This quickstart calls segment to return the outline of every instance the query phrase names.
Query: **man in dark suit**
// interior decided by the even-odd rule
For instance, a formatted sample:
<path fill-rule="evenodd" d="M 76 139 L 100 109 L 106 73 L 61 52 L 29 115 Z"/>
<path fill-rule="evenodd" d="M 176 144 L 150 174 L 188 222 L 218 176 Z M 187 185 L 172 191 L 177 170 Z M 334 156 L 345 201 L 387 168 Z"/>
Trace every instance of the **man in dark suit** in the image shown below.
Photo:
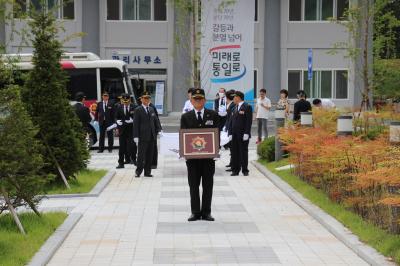
<path fill-rule="evenodd" d="M 230 90 L 226 92 L 227 106 L 227 112 L 226 121 L 224 126 L 224 130 L 227 132 L 230 126 L 231 122 L 232 115 L 234 111 L 235 107 L 235 105 L 233 101 L 235 93 L 235 91 L 234 90 Z M 228 165 L 226 165 L 226 167 L 231 168 L 232 160 L 232 141 L 229 141 L 224 147 L 225 149 L 229 149 L 230 151 L 230 161 Z M 231 169 L 227 169 L 226 171 L 232 171 Z"/>
<path fill-rule="evenodd" d="M 215 171 L 215 161 L 212 159 L 190 159 L 186 161 L 188 173 L 188 181 L 190 189 L 191 205 L 191 210 L 192 214 L 187 221 L 195 221 L 201 219 L 209 221 L 214 221 L 214 219 L 211 215 L 211 206 L 213 190 L 213 179 Z M 181 129 L 200 128 L 219 128 L 219 118 L 217 112 L 203 108 L 206 102 L 204 90 L 202 89 L 195 89 L 192 95 L 192 103 L 194 110 L 186 113 L 181 116 Z M 201 181 L 203 190 L 201 208 L 200 206 L 199 187 Z"/>
<path fill-rule="evenodd" d="M 154 148 L 154 144 L 156 141 L 157 135 L 160 131 L 159 123 L 154 108 L 150 106 L 150 100 L 151 98 L 149 93 L 146 90 L 141 97 L 141 101 L 142 105 L 136 108 L 134 117 L 133 138 L 134 142 L 138 145 L 138 152 L 136 173 L 135 177 L 140 177 L 140 176 L 144 169 L 144 177 L 152 177 L 151 171 L 151 167 L 153 159 Z"/>
<path fill-rule="evenodd" d="M 86 98 L 85 94 L 82 92 L 77 92 L 75 98 L 77 102 L 74 106 L 76 115 L 77 115 L 82 124 L 84 129 L 87 131 L 90 123 L 92 119 L 90 115 L 90 111 L 89 108 L 84 105 L 84 102 Z"/>
<path fill-rule="evenodd" d="M 244 102 L 244 94 L 239 91 L 235 91 L 234 102 L 236 106 L 233 112 L 228 133 L 229 137 L 232 141 L 232 172 L 231 176 L 237 176 L 241 170 L 244 176 L 248 176 L 249 172 L 248 167 L 248 150 L 249 140 L 251 135 L 252 115 L 252 107 Z"/>
<path fill-rule="evenodd" d="M 124 168 L 124 163 L 132 163 L 130 159 L 132 157 L 133 149 L 133 145 L 132 141 L 133 141 L 132 135 L 133 127 L 133 121 L 135 106 L 131 103 L 131 99 L 129 94 L 121 94 L 121 104 L 117 105 L 114 116 L 118 128 L 119 136 L 119 156 L 117 169 Z M 124 162 L 125 157 L 128 159 Z"/>
<path fill-rule="evenodd" d="M 109 152 L 112 152 L 114 140 L 113 131 L 106 129 L 114 123 L 114 102 L 111 100 L 109 100 L 109 94 L 105 91 L 102 96 L 102 101 L 98 102 L 95 114 L 95 118 L 99 125 L 100 135 L 99 144 L 99 148 L 98 153 L 102 153 L 104 151 L 105 141 L 105 136 L 107 131 L 108 147 Z"/>
<path fill-rule="evenodd" d="M 218 94 L 218 99 L 217 97 L 214 101 L 214 109 L 218 114 L 220 121 L 220 131 L 222 131 L 222 130 L 225 125 L 227 118 L 227 106 L 226 91 L 224 88 L 220 88 Z"/>
<path fill-rule="evenodd" d="M 154 143 L 154 145 L 153 158 L 151 168 L 153 169 L 157 169 L 158 161 L 158 152 L 157 137 Z M 157 118 L 157 121 L 160 132 L 160 135 L 162 132 L 162 128 L 161 123 L 159 119 L 159 115 L 157 110 L 154 104 L 150 102 L 149 106 L 153 107 L 154 110 Z"/>

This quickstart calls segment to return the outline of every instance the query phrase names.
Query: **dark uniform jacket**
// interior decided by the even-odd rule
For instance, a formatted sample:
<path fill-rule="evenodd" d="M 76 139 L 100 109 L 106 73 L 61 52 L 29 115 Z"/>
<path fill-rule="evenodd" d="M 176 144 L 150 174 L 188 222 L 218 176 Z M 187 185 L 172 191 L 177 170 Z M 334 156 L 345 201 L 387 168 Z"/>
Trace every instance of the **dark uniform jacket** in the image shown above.
<path fill-rule="evenodd" d="M 109 100 L 106 107 L 106 110 L 104 110 L 104 105 L 103 101 L 98 102 L 97 105 L 95 116 L 95 118 L 98 122 L 100 126 L 104 126 L 102 125 L 108 126 L 114 123 L 114 102 L 111 100 Z"/>
<path fill-rule="evenodd" d="M 218 128 L 219 126 L 219 118 L 218 113 L 212 110 L 206 109 L 204 109 L 204 113 L 202 121 L 202 123 L 199 123 L 197 117 L 196 111 L 194 110 L 191 111 L 186 113 L 181 116 L 181 123 L 180 128 L 182 129 L 197 128 Z"/>
<path fill-rule="evenodd" d="M 74 105 L 75 111 L 79 119 L 82 123 L 85 127 L 86 126 L 90 123 L 92 119 L 90 115 L 90 112 L 88 107 L 84 106 L 84 104 L 80 102 L 79 102 Z"/>
<path fill-rule="evenodd" d="M 134 114 L 136 106 L 135 105 L 131 103 L 129 106 L 129 111 L 125 113 L 124 109 L 125 105 L 124 104 L 120 104 L 116 105 L 116 109 L 114 113 L 114 119 L 116 124 L 117 119 L 122 121 L 122 125 L 118 125 L 119 134 L 122 135 L 127 135 L 131 134 L 133 125 L 133 123 L 125 123 L 131 119 L 134 120 Z"/>
<path fill-rule="evenodd" d="M 299 99 L 294 105 L 294 118 L 293 116 L 294 121 L 299 121 L 301 117 L 301 112 L 307 112 L 312 110 L 311 103 L 303 99 Z"/>
<path fill-rule="evenodd" d="M 228 131 L 228 135 L 235 135 L 241 137 L 245 134 L 249 134 L 249 138 L 251 136 L 252 116 L 252 107 L 248 104 L 245 101 L 241 106 L 239 110 L 235 104 L 232 115 L 230 119 L 230 125 Z"/>
<path fill-rule="evenodd" d="M 214 109 L 217 113 L 219 110 L 219 108 L 220 98 L 218 98 L 214 100 Z M 226 106 L 227 105 L 226 98 L 225 96 L 223 99 L 223 104 Z"/>
<path fill-rule="evenodd" d="M 154 108 L 149 105 L 149 113 L 146 112 L 145 108 L 141 105 L 135 109 L 134 121 L 133 134 L 133 138 L 139 138 L 139 141 L 151 141 L 156 139 L 157 135 L 161 130 L 159 121 Z"/>
<path fill-rule="evenodd" d="M 226 129 L 228 130 L 231 124 L 231 120 L 234 110 L 236 106 L 232 101 L 229 106 L 227 108 L 227 114 L 226 119 L 227 117 L 225 124 Z"/>

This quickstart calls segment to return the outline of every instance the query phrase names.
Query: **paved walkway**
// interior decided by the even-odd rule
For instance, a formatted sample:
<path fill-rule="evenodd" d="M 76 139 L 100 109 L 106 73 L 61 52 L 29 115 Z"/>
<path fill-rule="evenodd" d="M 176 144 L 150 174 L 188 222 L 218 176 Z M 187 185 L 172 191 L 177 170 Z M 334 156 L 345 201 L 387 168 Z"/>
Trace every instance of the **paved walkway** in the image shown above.
<path fill-rule="evenodd" d="M 53 266 L 68 265 L 214 265 L 367 265 L 363 261 L 278 189 L 254 167 L 250 165 L 250 176 L 231 177 L 224 170 L 228 154 L 224 152 L 222 160 L 218 161 L 216 170 L 213 203 L 213 215 L 217 221 L 211 222 L 198 221 L 190 223 L 186 220 L 190 214 L 188 189 L 185 163 L 174 156 L 160 156 L 159 168 L 153 172 L 154 178 L 134 178 L 134 166 L 119 171 L 99 198 L 82 198 L 66 200 L 54 199 L 43 202 L 42 209 L 62 206 L 84 214 L 82 218 L 50 262 Z M 113 154 L 93 154 L 91 167 L 102 168 L 114 168 L 117 160 L 115 150 Z M 251 150 L 251 156 L 254 160 L 255 151 Z"/>

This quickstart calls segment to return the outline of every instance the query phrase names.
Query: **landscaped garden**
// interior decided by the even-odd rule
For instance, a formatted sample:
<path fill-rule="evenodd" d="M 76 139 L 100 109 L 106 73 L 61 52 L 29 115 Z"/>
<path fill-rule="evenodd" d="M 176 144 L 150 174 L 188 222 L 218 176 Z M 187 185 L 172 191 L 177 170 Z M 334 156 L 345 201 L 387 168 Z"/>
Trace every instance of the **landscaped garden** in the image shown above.
<path fill-rule="evenodd" d="M 393 258 L 396 262 L 400 264 L 400 144 L 389 142 L 389 125 L 391 120 L 400 121 L 400 114 L 390 111 L 353 113 L 353 134 L 349 136 L 337 136 L 337 120 L 340 112 L 333 110 L 315 109 L 313 111 L 313 127 L 307 127 L 291 124 L 279 130 L 279 139 L 289 157 L 276 163 L 267 162 L 273 158 L 274 143 L 268 140 L 259 147 L 258 151 L 262 163 L 310 200 L 340 221 L 347 227 L 359 236 L 361 240 L 372 246 L 386 256 Z M 275 167 L 289 164 L 293 166 L 290 170 L 276 171 Z M 391 134 L 400 134 L 395 132 Z"/>

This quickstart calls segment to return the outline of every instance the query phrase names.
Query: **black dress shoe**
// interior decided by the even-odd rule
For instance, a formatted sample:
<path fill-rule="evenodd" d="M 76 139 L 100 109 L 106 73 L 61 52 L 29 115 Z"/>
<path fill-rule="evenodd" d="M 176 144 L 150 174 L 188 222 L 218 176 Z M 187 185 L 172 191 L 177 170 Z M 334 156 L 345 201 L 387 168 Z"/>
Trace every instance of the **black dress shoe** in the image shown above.
<path fill-rule="evenodd" d="M 240 174 L 238 173 L 233 172 L 231 175 L 232 176 L 238 176 Z"/>
<path fill-rule="evenodd" d="M 226 169 L 227 172 L 232 172 L 232 169 Z"/>
<path fill-rule="evenodd" d="M 229 164 L 224 167 L 230 168 L 232 166 Z"/>
<path fill-rule="evenodd" d="M 108 152 L 111 153 L 112 153 L 112 149 L 109 149 Z"/>
<path fill-rule="evenodd" d="M 201 216 L 199 215 L 192 214 L 188 219 L 189 222 L 194 221 L 200 220 L 201 218 Z"/>
<path fill-rule="evenodd" d="M 249 172 L 244 172 L 243 175 L 245 176 L 249 176 Z"/>
<path fill-rule="evenodd" d="M 144 174 L 145 177 L 153 177 L 153 175 L 149 174 Z"/>
<path fill-rule="evenodd" d="M 135 176 L 137 178 L 141 177 L 139 176 L 141 175 L 136 173 Z"/>
<path fill-rule="evenodd" d="M 97 154 L 98 153 L 103 153 L 103 150 L 98 150 Z"/>
<path fill-rule="evenodd" d="M 202 220 L 211 221 L 215 221 L 214 217 L 211 216 L 211 214 L 207 214 L 209 215 L 204 215 L 202 216 Z"/>
<path fill-rule="evenodd" d="M 123 164 L 119 164 L 116 168 L 116 169 L 120 169 L 124 168 L 124 165 Z"/>
<path fill-rule="evenodd" d="M 124 164 L 131 164 L 131 161 L 130 160 L 126 160 L 125 159 Z"/>

